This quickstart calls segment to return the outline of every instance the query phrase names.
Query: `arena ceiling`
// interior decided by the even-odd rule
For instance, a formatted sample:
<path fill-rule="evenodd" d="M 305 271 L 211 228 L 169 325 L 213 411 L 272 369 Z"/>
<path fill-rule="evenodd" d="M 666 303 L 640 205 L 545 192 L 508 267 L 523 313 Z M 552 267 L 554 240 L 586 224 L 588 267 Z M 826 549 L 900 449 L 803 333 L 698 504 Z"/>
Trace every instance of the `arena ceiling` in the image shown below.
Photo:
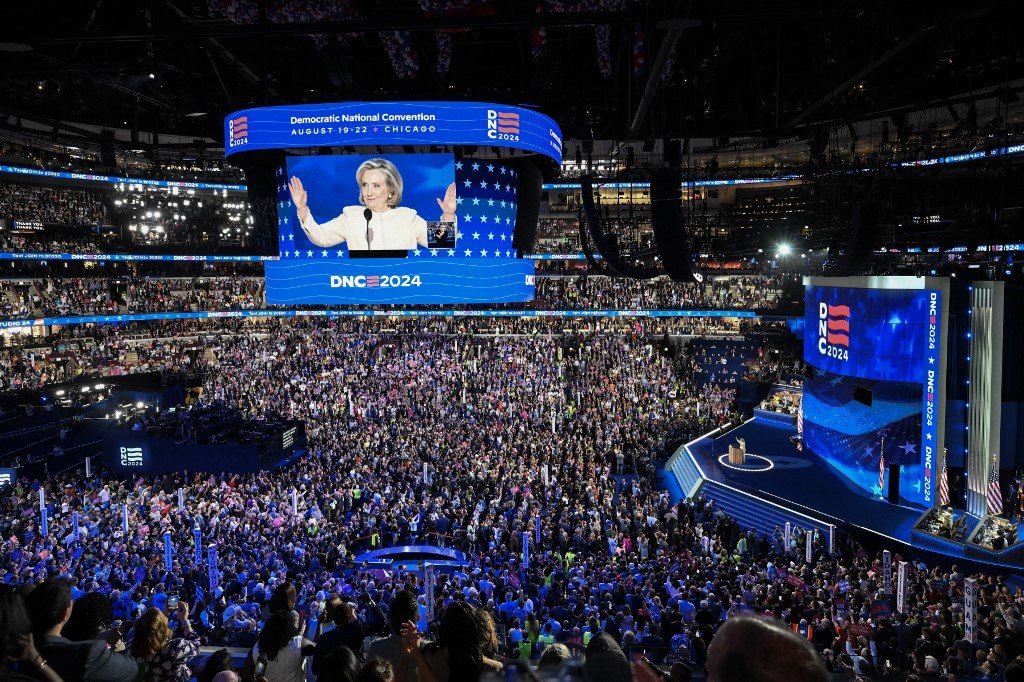
<path fill-rule="evenodd" d="M 566 138 L 626 139 L 669 137 L 787 136 L 819 126 L 891 115 L 969 93 L 992 92 L 1011 102 L 1020 96 L 1011 84 L 1024 76 L 1023 22 L 1012 1 L 981 2 L 950 11 L 945 3 L 790 1 L 766 3 L 714 0 L 332 0 L 81 0 L 59 3 L 5 2 L 0 9 L 0 110 L 9 129 L 25 118 L 55 126 L 55 136 L 75 122 L 220 140 L 220 118 L 230 110 L 260 104 L 389 99 L 476 99 L 537 106 L 561 122 Z"/>

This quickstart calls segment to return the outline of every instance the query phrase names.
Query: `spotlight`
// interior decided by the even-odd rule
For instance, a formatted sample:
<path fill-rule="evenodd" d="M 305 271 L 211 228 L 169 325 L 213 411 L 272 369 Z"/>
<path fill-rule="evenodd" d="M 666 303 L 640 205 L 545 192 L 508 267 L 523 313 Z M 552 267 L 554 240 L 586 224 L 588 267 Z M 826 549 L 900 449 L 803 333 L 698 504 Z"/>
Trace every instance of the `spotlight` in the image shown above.
<path fill-rule="evenodd" d="M 97 384 L 93 387 L 97 390 L 102 390 L 105 388 L 105 384 L 101 383 L 99 384 Z"/>
<path fill-rule="evenodd" d="M 792 249 L 790 245 L 786 243 L 780 243 L 777 248 L 780 255 L 785 256 L 790 255 Z"/>
<path fill-rule="evenodd" d="M 57 390 L 55 394 L 56 394 L 57 397 L 65 395 L 65 390 L 61 389 L 62 390 Z"/>
<path fill-rule="evenodd" d="M 139 409 L 143 408 L 144 404 L 142 401 L 140 401 L 136 403 L 136 408 L 140 408 Z"/>
<path fill-rule="evenodd" d="M 81 392 L 84 393 L 86 393 L 90 391 L 90 387 L 86 386 L 85 386 L 81 388 Z"/>

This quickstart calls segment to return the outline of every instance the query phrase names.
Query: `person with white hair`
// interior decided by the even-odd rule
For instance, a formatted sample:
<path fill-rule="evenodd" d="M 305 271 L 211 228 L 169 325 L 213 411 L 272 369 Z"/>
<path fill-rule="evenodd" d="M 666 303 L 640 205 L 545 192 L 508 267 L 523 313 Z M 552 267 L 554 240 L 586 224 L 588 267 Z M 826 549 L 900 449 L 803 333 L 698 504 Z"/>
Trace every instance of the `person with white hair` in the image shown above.
<path fill-rule="evenodd" d="M 404 182 L 401 174 L 391 161 L 380 157 L 364 161 L 356 171 L 355 177 L 359 190 L 359 205 L 346 206 L 340 215 L 322 224 L 316 222 L 308 208 L 308 195 L 299 177 L 291 177 L 289 189 L 302 229 L 313 244 L 323 247 L 332 247 L 345 242 L 350 250 L 408 250 L 428 246 L 427 223 L 414 209 L 400 206 L 404 190 Z M 449 185 L 443 198 L 436 199 L 441 212 L 440 222 L 455 223 L 457 204 L 455 182 Z"/>

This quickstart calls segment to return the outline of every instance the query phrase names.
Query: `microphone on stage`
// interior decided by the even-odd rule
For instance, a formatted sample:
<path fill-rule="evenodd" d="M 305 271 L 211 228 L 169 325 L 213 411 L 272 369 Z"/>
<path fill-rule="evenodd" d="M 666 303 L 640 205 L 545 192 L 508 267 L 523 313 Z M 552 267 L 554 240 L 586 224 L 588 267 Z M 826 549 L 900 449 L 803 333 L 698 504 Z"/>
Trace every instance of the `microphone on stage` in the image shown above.
<path fill-rule="evenodd" d="M 373 233 L 370 227 L 370 223 L 373 214 L 370 208 L 365 208 L 363 212 L 363 216 L 366 221 L 366 235 L 367 247 L 368 251 L 373 238 Z"/>

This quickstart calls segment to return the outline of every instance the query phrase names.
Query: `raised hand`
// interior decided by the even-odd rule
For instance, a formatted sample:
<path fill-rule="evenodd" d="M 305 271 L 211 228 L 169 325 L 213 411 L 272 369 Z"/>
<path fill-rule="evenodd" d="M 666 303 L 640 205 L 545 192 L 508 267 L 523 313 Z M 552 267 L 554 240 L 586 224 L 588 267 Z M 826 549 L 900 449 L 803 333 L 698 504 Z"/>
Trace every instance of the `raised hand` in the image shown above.
<path fill-rule="evenodd" d="M 401 628 L 401 633 L 403 648 L 406 654 L 412 654 L 419 651 L 418 640 L 419 642 L 419 634 L 415 623 L 411 621 L 406 621 Z"/>
<path fill-rule="evenodd" d="M 308 196 L 299 178 L 293 176 L 289 183 L 289 188 L 292 201 L 301 219 L 304 218 L 308 210 Z"/>
<path fill-rule="evenodd" d="M 455 213 L 457 208 L 456 187 L 454 181 L 447 188 L 444 198 L 436 200 L 443 213 L 442 218 L 454 219 Z"/>

